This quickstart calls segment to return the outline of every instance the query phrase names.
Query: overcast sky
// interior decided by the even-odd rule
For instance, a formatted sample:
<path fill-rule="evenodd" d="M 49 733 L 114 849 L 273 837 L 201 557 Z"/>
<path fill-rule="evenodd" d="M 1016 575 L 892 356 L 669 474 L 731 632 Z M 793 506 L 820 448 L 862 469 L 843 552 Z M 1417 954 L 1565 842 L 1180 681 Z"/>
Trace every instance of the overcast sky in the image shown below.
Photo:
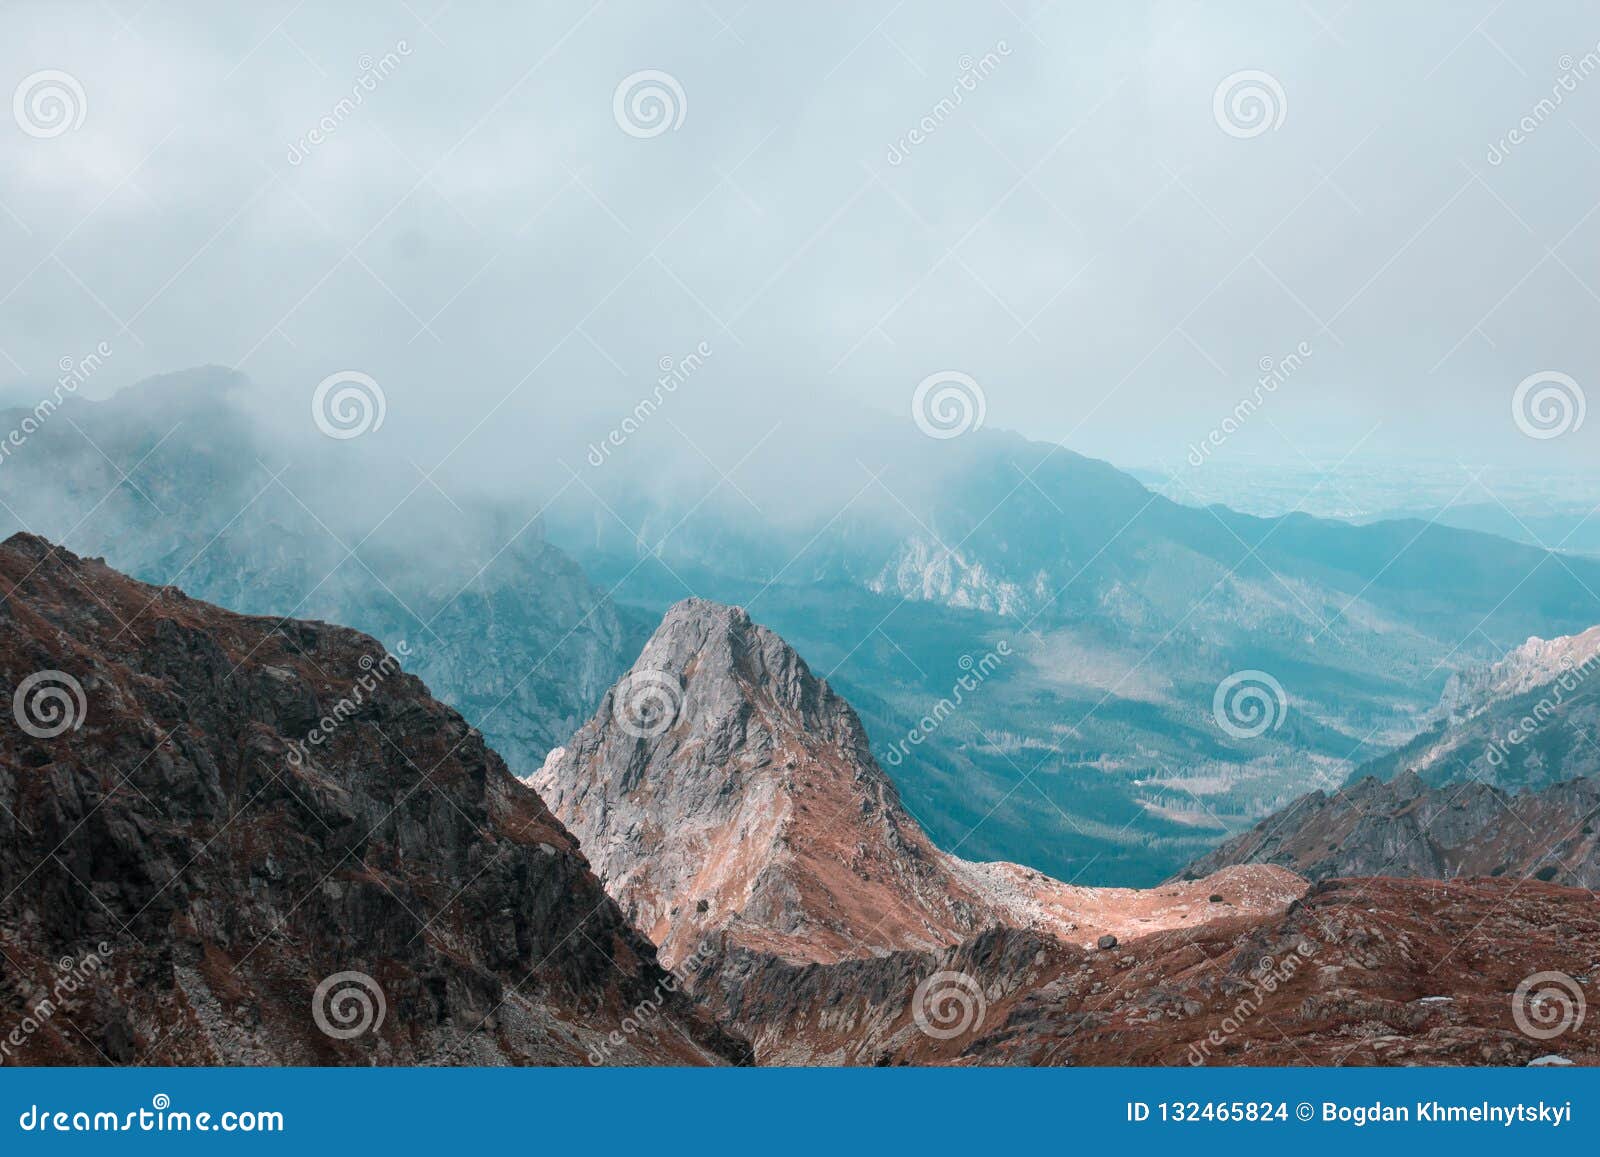
<path fill-rule="evenodd" d="M 1560 438 L 1528 438 L 1511 417 L 1517 383 L 1538 372 L 1565 373 L 1592 397 L 1600 387 L 1600 72 L 1600 16 L 1592 4 L 1449 3 L 1098 4 L 1043 2 L 741 4 L 741 0 L 537 4 L 179 4 L 57 1 L 0 6 L 0 79 L 13 104 L 0 136 L 0 378 L 45 379 L 104 340 L 113 350 L 94 389 L 204 362 L 238 367 L 299 421 L 319 380 L 342 369 L 369 374 L 386 396 L 386 428 L 428 466 L 565 450 L 575 461 L 653 386 L 662 360 L 712 350 L 675 403 L 684 432 L 727 467 L 766 409 L 870 406 L 905 419 L 917 382 L 940 370 L 966 373 L 982 388 L 987 423 L 1129 465 L 1179 461 L 1250 393 L 1263 365 L 1309 350 L 1268 403 L 1217 451 L 1233 461 L 1372 456 L 1580 466 L 1598 461 L 1600 414 Z M 669 75 L 665 131 L 617 93 L 623 79 L 648 69 Z M 1241 72 L 1265 104 L 1217 99 L 1224 79 Z"/>

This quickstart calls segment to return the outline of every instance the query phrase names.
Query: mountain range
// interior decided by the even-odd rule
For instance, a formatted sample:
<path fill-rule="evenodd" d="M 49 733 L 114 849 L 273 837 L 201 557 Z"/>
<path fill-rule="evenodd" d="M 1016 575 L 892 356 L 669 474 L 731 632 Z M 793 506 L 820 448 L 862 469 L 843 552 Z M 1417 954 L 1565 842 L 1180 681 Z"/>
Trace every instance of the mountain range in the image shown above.
<path fill-rule="evenodd" d="M 1363 528 L 1304 516 L 1264 519 L 1170 503 L 1103 462 L 988 430 L 940 442 L 872 416 L 853 423 L 835 460 L 808 460 L 800 437 L 762 443 L 759 462 L 710 493 L 622 452 L 548 497 L 448 487 L 377 443 L 289 435 L 261 417 L 248 379 L 204 368 L 149 381 L 98 403 L 71 397 L 0 470 L 0 526 L 43 534 L 155 584 L 173 584 L 241 612 L 344 623 L 413 652 L 408 664 L 518 769 L 536 768 L 590 716 L 669 607 L 688 596 L 747 607 L 804 654 L 857 710 L 875 757 L 933 845 L 977 860 L 1021 862 L 1058 878 L 1101 884 L 1155 884 L 1313 787 L 1328 787 L 1427 728 L 1450 675 L 1505 654 L 1510 640 L 1573 634 L 1600 621 L 1600 565 L 1441 526 L 1397 521 Z M 1271 705 L 1263 727 L 1241 726 L 1217 710 L 1219 686 L 1264 673 Z"/>
<path fill-rule="evenodd" d="M 573 829 L 375 639 L 325 624 L 235 614 L 124 576 L 30 535 L 0 544 L 0 685 L 12 691 L 16 726 L 3 732 L 0 935 L 8 968 L 0 1000 L 29 1030 L 18 1046 L 24 1063 L 174 1063 L 939 1064 L 1528 1063 L 1600 1061 L 1600 1038 L 1580 1013 L 1600 943 L 1592 892 L 1534 879 L 1336 879 L 1311 886 L 1281 866 L 1238 866 L 1145 890 L 1072 886 L 1018 865 L 971 863 L 933 848 L 874 761 L 855 713 L 783 640 L 736 608 L 691 601 L 675 608 L 573 740 L 532 775 Z"/>

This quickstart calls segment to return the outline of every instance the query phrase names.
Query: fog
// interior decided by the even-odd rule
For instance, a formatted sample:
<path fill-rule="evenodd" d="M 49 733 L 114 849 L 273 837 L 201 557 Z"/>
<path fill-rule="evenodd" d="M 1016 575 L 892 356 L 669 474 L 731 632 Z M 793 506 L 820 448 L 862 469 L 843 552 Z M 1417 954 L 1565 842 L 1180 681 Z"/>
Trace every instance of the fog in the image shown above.
<path fill-rule="evenodd" d="M 956 371 L 977 384 L 985 424 L 1129 465 L 1178 464 L 1293 354 L 1289 371 L 1216 453 L 1235 462 L 1369 457 L 1575 467 L 1594 461 L 1596 420 L 1553 439 L 1526 437 L 1510 409 L 1519 381 L 1559 372 L 1593 391 L 1598 341 L 1600 23 L 1583 3 L 1540 5 L 1538 21 L 1495 4 L 1129 4 L 540 4 L 148 5 L 11 3 L 0 14 L 0 75 L 15 95 L 0 146 L 0 374 L 17 400 L 106 344 L 84 394 L 102 394 L 154 374 L 208 364 L 245 374 L 260 420 L 311 437 L 317 384 L 347 370 L 376 382 L 384 408 L 361 442 L 443 485 L 547 493 L 617 471 L 635 479 L 720 476 L 803 499 L 823 488 L 793 485 L 797 470 L 829 475 L 828 501 L 900 437 L 919 437 L 910 402 L 929 375 Z M 1265 107 L 1228 103 L 1223 79 L 1248 70 Z"/>

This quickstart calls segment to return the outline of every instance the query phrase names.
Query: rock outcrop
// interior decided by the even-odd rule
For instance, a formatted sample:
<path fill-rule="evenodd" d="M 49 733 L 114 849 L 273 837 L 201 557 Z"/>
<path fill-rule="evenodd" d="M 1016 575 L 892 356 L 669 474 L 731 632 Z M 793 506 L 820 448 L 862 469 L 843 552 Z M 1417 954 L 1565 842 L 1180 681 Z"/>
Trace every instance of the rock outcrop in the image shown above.
<path fill-rule="evenodd" d="M 1600 781 L 1580 779 L 1514 795 L 1477 781 L 1432 787 L 1411 771 L 1388 782 L 1370 776 L 1335 792 L 1312 792 L 1189 866 L 1182 878 L 1198 878 L 1237 864 L 1276 864 L 1314 881 L 1343 876 L 1387 876 L 1443 879 L 1461 876 L 1528 877 L 1577 887 L 1600 888 Z"/>
<path fill-rule="evenodd" d="M 691 1005 L 595 880 L 571 836 L 460 715 L 438 702 L 374 640 L 338 626 L 235 615 L 168 589 L 146 586 L 32 536 L 17 535 L 0 546 L 0 688 L 13 715 L 0 730 L 0 1015 L 26 1030 L 7 1041 L 6 1063 L 306 1064 L 377 1063 L 744 1063 L 750 1051 Z"/>

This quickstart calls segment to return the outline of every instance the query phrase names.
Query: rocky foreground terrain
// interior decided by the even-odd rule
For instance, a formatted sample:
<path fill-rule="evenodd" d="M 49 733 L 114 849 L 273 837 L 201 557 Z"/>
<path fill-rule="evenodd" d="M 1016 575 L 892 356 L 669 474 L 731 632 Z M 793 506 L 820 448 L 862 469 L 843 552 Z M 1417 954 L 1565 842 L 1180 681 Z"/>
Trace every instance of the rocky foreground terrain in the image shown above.
<path fill-rule="evenodd" d="M 359 1063 L 743 1063 L 749 1050 L 689 1003 L 596 881 L 572 838 L 457 713 L 436 701 L 370 637 L 323 624 L 244 617 L 132 580 L 34 537 L 17 535 L 0 546 L 0 679 L 15 714 L 0 731 L 0 1018 L 20 1028 L 8 1044 L 6 1063 L 304 1064 Z M 647 1000 L 655 1015 L 629 1029 L 623 1021 Z"/>
<path fill-rule="evenodd" d="M 1533 882 L 1366 879 L 1325 882 L 1276 916 L 1227 916 L 1190 927 L 1155 932 L 1101 949 L 1084 949 L 1032 932 L 997 929 L 938 953 L 904 953 L 831 965 L 795 966 L 739 950 L 716 962 L 709 999 L 720 1015 L 747 1031 L 763 1064 L 1137 1065 L 1523 1065 L 1555 1058 L 1576 1064 L 1600 1064 L 1600 1025 L 1587 1006 L 1600 973 L 1600 908 L 1591 892 Z"/>

